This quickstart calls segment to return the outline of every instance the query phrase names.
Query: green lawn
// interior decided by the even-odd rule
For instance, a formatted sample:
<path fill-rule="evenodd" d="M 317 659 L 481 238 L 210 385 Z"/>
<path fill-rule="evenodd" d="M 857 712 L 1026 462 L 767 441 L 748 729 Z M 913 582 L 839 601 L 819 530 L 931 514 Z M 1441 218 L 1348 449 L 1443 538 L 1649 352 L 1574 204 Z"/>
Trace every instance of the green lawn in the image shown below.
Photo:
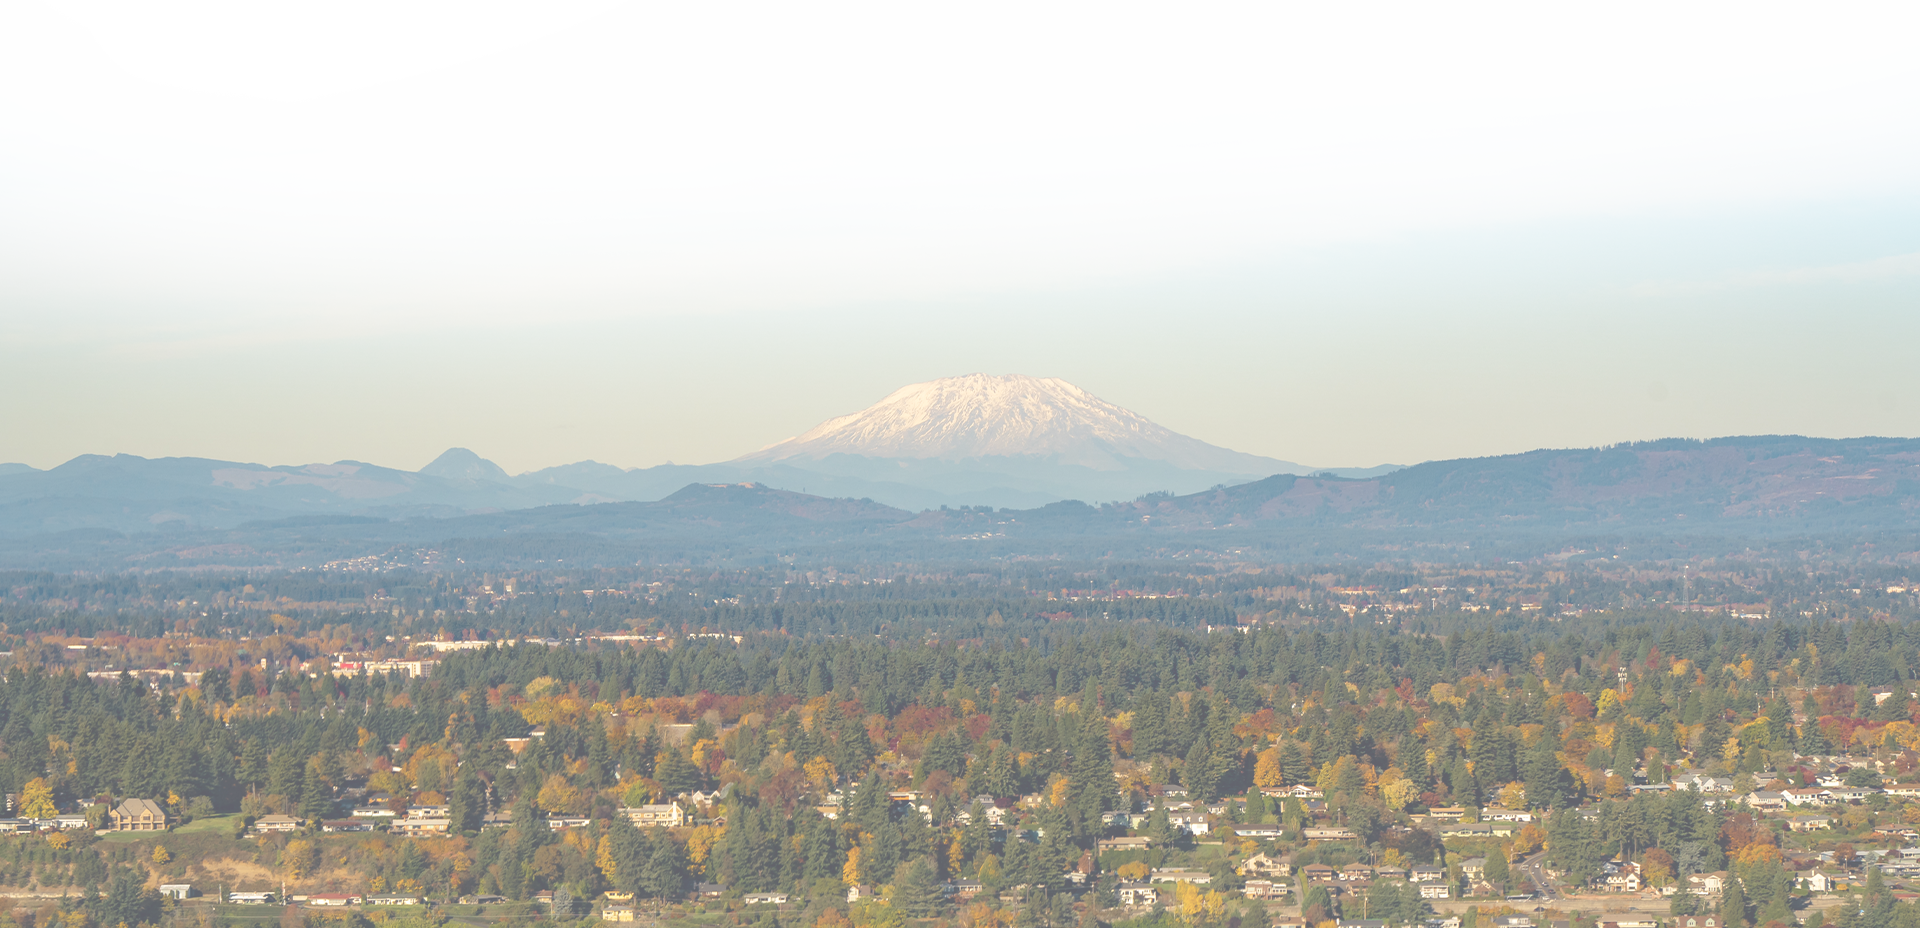
<path fill-rule="evenodd" d="M 177 834 L 206 833 L 210 832 L 226 835 L 231 835 L 234 824 L 240 817 L 239 813 L 223 814 L 199 818 L 174 830 Z"/>

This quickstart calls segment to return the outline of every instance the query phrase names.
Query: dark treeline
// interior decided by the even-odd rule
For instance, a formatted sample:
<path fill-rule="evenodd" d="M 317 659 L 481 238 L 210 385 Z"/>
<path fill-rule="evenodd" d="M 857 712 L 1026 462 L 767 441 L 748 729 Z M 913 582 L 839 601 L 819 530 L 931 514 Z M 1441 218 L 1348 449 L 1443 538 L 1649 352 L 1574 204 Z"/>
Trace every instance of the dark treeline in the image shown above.
<path fill-rule="evenodd" d="M 8 632 L 123 633 L 151 638 L 169 632 L 228 637 L 258 637 L 283 631 L 282 614 L 309 625 L 348 624 L 367 634 L 550 635 L 621 628 L 776 630 L 792 635 L 868 635 L 960 623 L 975 631 L 997 614 L 997 623 L 1038 623 L 1064 617 L 1191 627 L 1257 620 L 1325 625 L 1355 615 L 1405 622 L 1458 611 L 1538 611 L 1542 616 L 1706 608 L 1774 618 L 1920 618 L 1920 591 L 1899 564 L 1806 565 L 1792 562 L 1630 563 L 1601 558 L 1569 563 L 1464 567 L 1398 565 L 1246 566 L 1208 562 L 1042 562 L 954 564 L 938 568 L 877 563 L 694 570 L 656 567 L 539 569 L 520 571 L 341 570 L 78 575 L 25 572 L 0 573 L 0 624 Z M 1443 626 L 1425 621 L 1420 630 L 1445 635 Z"/>

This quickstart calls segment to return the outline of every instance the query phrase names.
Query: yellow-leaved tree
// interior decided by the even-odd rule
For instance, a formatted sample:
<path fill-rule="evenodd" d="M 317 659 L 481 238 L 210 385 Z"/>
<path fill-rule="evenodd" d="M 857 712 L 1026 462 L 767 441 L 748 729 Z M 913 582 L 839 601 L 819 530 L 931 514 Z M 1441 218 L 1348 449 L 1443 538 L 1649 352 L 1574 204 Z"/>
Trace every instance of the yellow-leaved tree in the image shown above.
<path fill-rule="evenodd" d="M 549 812 L 569 813 L 575 811 L 581 799 L 579 791 L 561 774 L 550 774 L 536 796 L 536 803 L 543 809 Z"/>
<path fill-rule="evenodd" d="M 702 825 L 695 828 L 689 833 L 687 841 L 687 850 L 690 862 L 697 872 L 704 873 L 706 860 L 725 832 L 725 826 Z"/>
<path fill-rule="evenodd" d="M 843 882 L 850 886 L 856 885 L 861 882 L 859 865 L 860 861 L 860 848 L 856 846 L 848 850 L 847 861 L 843 866 L 842 875 Z"/>
<path fill-rule="evenodd" d="M 1281 751 L 1277 744 L 1258 753 L 1253 782 L 1259 787 L 1268 788 L 1278 787 L 1284 785 L 1284 774 L 1281 762 Z"/>
<path fill-rule="evenodd" d="M 311 873 L 318 861 L 318 852 L 313 842 L 303 839 L 297 839 L 289 842 L 281 854 L 281 862 L 289 878 L 297 880 L 305 877 Z"/>
<path fill-rule="evenodd" d="M 58 814 L 51 787 L 44 778 L 36 777 L 24 784 L 19 800 L 22 816 L 34 819 L 48 819 Z"/>
<path fill-rule="evenodd" d="M 1520 809 L 1525 808 L 1526 799 L 1524 783 L 1515 781 L 1507 784 L 1500 789 L 1497 798 L 1503 808 L 1512 809 Z"/>
<path fill-rule="evenodd" d="M 1197 885 L 1183 881 L 1176 884 L 1176 891 L 1180 907 L 1180 917 L 1183 922 L 1189 925 L 1214 922 L 1221 918 L 1225 911 L 1225 898 L 1218 890 L 1202 892 Z"/>
<path fill-rule="evenodd" d="M 1381 799 L 1388 809 L 1395 811 L 1403 809 L 1419 795 L 1419 789 L 1411 780 L 1401 779 L 1392 782 L 1381 788 Z"/>
<path fill-rule="evenodd" d="M 837 772 L 833 764 L 824 757 L 817 756 L 805 764 L 803 769 L 806 779 L 818 790 L 822 792 L 830 791 L 832 787 L 837 781 Z"/>
<path fill-rule="evenodd" d="M 618 868 L 616 860 L 613 855 L 610 837 L 603 834 L 599 839 L 595 861 L 608 883 L 617 885 Z"/>

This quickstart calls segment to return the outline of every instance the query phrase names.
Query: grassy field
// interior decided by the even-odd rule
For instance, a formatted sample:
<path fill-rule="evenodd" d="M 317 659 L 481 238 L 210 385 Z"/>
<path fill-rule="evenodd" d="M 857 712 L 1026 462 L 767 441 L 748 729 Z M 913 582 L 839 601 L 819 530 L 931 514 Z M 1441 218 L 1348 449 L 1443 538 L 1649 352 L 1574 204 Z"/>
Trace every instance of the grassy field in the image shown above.
<path fill-rule="evenodd" d="M 176 834 L 188 834 L 208 832 L 231 836 L 234 824 L 241 818 L 238 813 L 201 817 L 172 831 Z"/>

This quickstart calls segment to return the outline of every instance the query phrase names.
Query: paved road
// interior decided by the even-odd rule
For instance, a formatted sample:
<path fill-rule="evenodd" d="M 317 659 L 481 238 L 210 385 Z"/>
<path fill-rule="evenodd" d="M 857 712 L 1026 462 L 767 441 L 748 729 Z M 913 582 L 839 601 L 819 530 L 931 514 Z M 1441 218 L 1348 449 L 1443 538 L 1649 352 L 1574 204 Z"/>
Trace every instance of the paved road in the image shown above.
<path fill-rule="evenodd" d="M 1547 854 L 1543 851 L 1522 860 L 1519 870 L 1531 880 L 1538 890 L 1542 899 L 1551 901 L 1558 898 L 1559 894 L 1551 877 L 1547 874 L 1544 862 Z"/>

